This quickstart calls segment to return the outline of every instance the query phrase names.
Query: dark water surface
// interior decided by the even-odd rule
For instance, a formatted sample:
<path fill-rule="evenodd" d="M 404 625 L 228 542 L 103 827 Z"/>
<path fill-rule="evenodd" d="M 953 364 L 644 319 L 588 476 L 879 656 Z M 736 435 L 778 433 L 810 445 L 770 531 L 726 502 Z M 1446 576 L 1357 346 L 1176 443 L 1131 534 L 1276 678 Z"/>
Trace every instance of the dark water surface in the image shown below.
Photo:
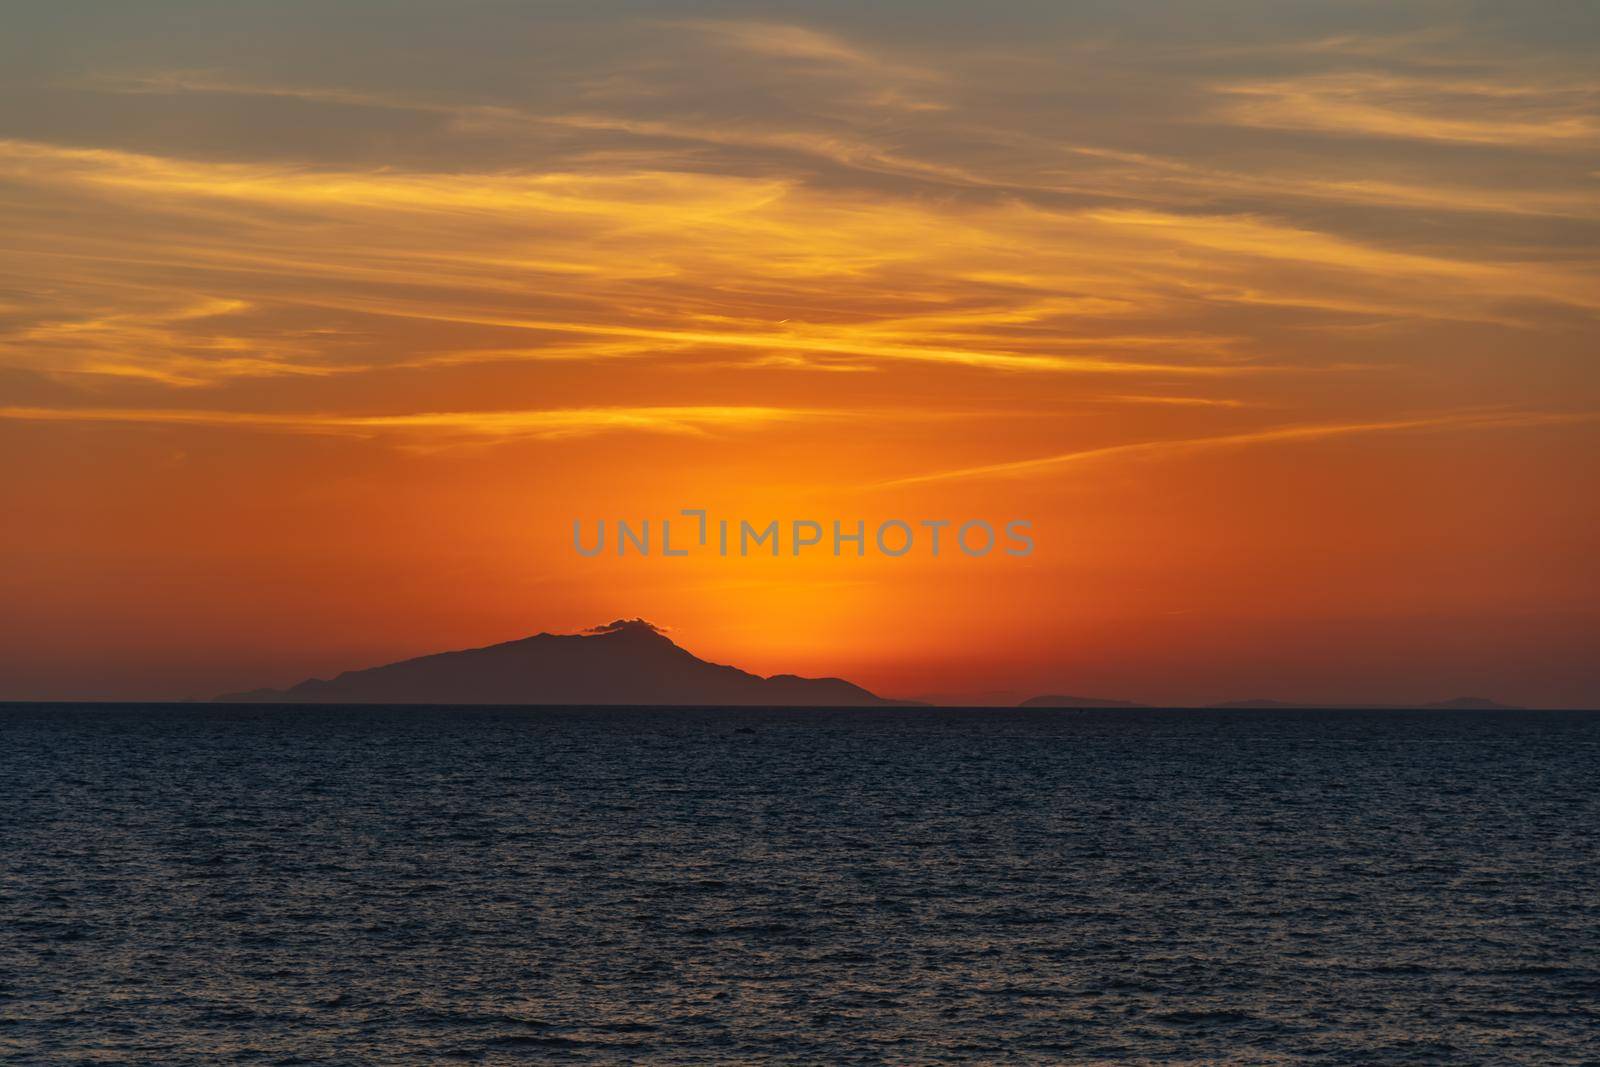
<path fill-rule="evenodd" d="M 1572 713 L 591 710 L 0 706 L 0 1061 L 8 1063 L 798 1062 L 1600 1063 L 1600 715 Z"/>

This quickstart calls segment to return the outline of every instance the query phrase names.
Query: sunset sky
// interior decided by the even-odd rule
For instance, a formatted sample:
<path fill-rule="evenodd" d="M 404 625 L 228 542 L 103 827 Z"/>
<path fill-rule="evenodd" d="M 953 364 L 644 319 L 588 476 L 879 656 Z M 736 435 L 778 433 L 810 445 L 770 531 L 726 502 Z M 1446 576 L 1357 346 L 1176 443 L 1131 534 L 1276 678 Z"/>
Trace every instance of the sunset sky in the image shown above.
<path fill-rule="evenodd" d="M 197 697 L 640 615 L 701 656 L 763 673 L 838 674 L 886 695 L 1003 703 L 1046 692 L 1183 703 L 1254 697 L 1354 702 L 1476 696 L 1557 707 L 1600 703 L 1600 370 L 1600 6 L 1589 3 L 553 3 L 279 2 L 12 4 L 0 61 L 0 699 Z M 734 520 L 1031 519 L 1031 557 L 580 558 L 571 548 L 572 520 L 665 518 L 691 506 Z"/>

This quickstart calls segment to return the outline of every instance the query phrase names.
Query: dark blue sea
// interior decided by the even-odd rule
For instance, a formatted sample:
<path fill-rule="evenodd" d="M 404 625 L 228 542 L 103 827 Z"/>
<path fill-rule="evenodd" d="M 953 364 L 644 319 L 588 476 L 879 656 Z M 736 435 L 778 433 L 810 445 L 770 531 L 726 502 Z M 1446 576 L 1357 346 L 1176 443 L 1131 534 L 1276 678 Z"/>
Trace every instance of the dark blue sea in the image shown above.
<path fill-rule="evenodd" d="M 169 1064 L 654 1063 L 1597 1063 L 1600 1054 L 1600 714 L 1531 712 L 609 710 L 10 705 L 0 714 L 0 1062 Z"/>

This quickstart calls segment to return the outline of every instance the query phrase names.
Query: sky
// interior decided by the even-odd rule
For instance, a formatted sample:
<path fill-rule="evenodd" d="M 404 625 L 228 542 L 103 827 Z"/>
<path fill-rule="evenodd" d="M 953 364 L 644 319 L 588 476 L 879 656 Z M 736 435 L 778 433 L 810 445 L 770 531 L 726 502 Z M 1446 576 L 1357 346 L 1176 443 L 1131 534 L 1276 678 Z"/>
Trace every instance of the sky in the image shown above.
<path fill-rule="evenodd" d="M 0 47 L 0 699 L 182 699 L 321 676 L 414 655 L 644 616 L 700 656 L 761 672 L 843 676 L 887 695 L 997 704 L 1049 692 L 1178 704 L 1233 699 L 1420 702 L 1466 694 L 1547 707 L 1600 704 L 1600 568 L 1596 564 L 1600 276 L 1600 9 L 1591 3 L 709 3 L 310 2 L 17 4 Z M 573 521 L 660 520 L 689 507 L 736 520 L 1031 522 L 1032 554 L 781 555 L 579 556 Z"/>

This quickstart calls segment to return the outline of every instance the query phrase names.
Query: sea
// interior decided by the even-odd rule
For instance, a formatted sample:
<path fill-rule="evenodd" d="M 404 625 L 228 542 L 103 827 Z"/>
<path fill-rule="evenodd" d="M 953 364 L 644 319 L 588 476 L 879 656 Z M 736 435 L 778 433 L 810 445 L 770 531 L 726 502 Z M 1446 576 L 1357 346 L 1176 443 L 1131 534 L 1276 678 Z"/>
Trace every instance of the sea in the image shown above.
<path fill-rule="evenodd" d="M 0 1063 L 32 1064 L 790 1063 L 1580 1064 L 1600 1062 L 1600 714 L 1575 712 L 1192 710 L 359 708 L 140 704 L 0 706 Z"/>

